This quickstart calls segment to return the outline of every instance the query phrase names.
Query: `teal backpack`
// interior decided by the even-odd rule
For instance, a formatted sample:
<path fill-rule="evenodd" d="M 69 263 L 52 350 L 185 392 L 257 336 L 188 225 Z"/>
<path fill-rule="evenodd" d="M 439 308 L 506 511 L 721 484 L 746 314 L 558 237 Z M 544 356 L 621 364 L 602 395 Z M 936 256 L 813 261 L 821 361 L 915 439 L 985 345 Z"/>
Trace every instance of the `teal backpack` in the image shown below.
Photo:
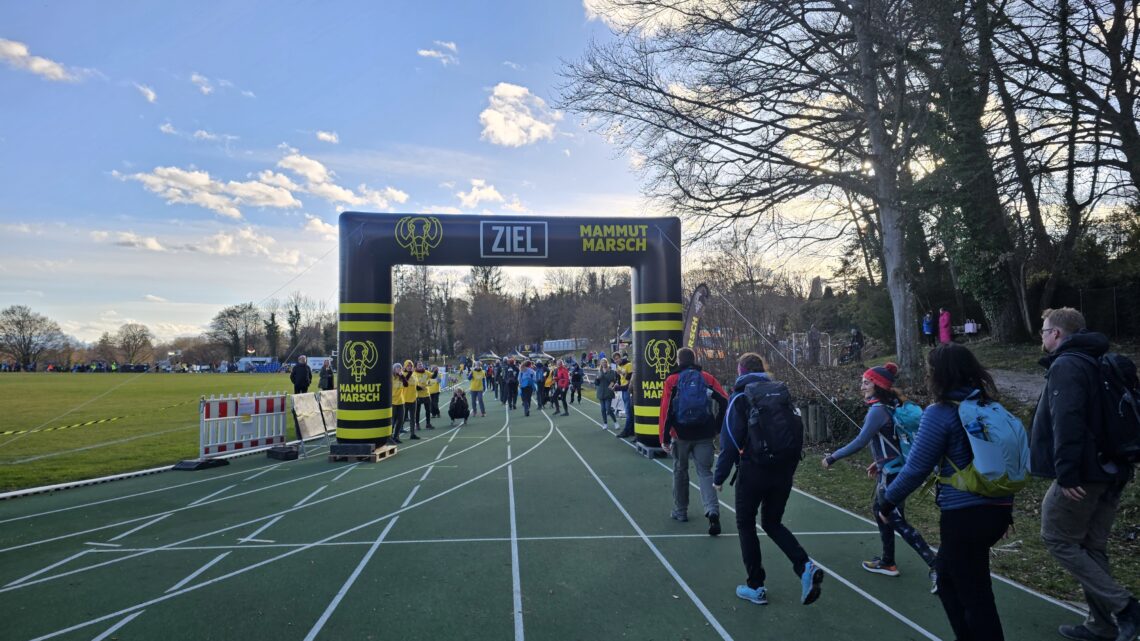
<path fill-rule="evenodd" d="M 903 467 L 919 428 L 923 411 L 921 407 L 912 401 L 907 401 L 898 407 L 894 408 L 884 405 L 893 422 L 895 443 L 879 435 L 884 452 L 895 451 L 898 455 L 884 466 L 883 470 L 884 474 L 897 474 Z"/>
<path fill-rule="evenodd" d="M 973 461 L 962 470 L 950 462 L 955 472 L 951 476 L 939 477 L 938 481 L 961 490 L 988 497 L 1010 496 L 1025 487 L 1029 479 L 1029 449 L 1027 433 L 1021 421 L 996 401 L 978 402 L 980 391 L 974 390 L 967 398 L 958 404 L 959 416 L 973 454 Z"/>

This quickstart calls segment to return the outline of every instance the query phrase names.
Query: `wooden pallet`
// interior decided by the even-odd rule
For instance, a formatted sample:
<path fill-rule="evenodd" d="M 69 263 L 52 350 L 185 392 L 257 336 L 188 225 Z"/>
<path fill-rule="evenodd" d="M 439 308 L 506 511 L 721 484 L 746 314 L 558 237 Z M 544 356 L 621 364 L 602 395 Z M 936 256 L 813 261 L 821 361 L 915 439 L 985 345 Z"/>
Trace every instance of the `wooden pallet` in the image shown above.
<path fill-rule="evenodd" d="M 372 453 L 368 454 L 352 455 L 329 455 L 329 462 L 349 461 L 356 462 L 378 462 L 384 459 L 389 458 L 397 453 L 397 446 L 393 445 L 385 445 L 375 449 Z"/>

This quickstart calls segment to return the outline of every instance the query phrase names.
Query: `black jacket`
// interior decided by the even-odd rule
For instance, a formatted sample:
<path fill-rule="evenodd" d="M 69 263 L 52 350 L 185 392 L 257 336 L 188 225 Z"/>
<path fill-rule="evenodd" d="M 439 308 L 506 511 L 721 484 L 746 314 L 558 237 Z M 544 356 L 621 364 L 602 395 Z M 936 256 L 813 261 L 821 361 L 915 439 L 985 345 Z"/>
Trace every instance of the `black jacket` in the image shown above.
<path fill-rule="evenodd" d="M 1102 420 L 1098 387 L 1099 371 L 1094 363 L 1072 353 L 1079 352 L 1098 359 L 1109 347 L 1108 337 L 1096 332 L 1081 332 L 1070 336 L 1052 353 L 1041 359 L 1040 363 L 1047 368 L 1046 381 L 1033 420 L 1030 438 L 1030 470 L 1033 475 L 1056 479 L 1062 488 L 1073 488 L 1084 482 L 1112 482 L 1116 477 L 1102 469 L 1097 459 L 1097 448 L 1093 430 L 1098 429 Z"/>
<path fill-rule="evenodd" d="M 295 393 L 306 392 L 310 386 L 312 377 L 311 368 L 306 364 L 300 363 L 294 366 L 290 374 L 290 380 L 294 385 Z"/>
<path fill-rule="evenodd" d="M 322 367 L 320 371 L 319 386 L 320 390 L 330 390 L 334 389 L 334 371 L 331 367 L 327 368 Z"/>

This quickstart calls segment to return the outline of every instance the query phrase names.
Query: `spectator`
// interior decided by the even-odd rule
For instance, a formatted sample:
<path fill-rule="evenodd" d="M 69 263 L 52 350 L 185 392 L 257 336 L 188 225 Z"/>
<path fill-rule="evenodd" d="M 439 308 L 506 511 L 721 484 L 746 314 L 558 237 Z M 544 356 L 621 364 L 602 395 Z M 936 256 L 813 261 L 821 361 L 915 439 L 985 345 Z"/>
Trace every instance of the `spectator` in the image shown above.
<path fill-rule="evenodd" d="M 298 363 L 293 368 L 290 374 L 290 379 L 294 386 L 294 394 L 298 394 L 307 393 L 309 387 L 311 383 L 312 375 L 311 370 L 307 364 L 307 357 L 303 355 L 298 357 Z"/>
<path fill-rule="evenodd" d="M 614 388 L 616 381 L 616 373 L 611 369 L 607 360 L 603 357 L 599 361 L 599 373 L 595 380 L 596 398 L 600 406 L 603 422 L 602 429 L 609 429 L 608 419 L 613 417 L 615 429 L 617 426 L 617 418 L 612 406 L 612 402 L 615 397 Z"/>
<path fill-rule="evenodd" d="M 952 335 L 951 316 L 949 311 L 944 308 L 940 308 L 940 312 L 938 321 L 939 333 L 939 342 L 942 344 L 949 344 L 952 340 Z"/>
<path fill-rule="evenodd" d="M 323 364 L 319 374 L 319 388 L 324 391 L 333 390 L 334 388 L 334 371 L 331 365 L 331 359 L 326 359 Z"/>

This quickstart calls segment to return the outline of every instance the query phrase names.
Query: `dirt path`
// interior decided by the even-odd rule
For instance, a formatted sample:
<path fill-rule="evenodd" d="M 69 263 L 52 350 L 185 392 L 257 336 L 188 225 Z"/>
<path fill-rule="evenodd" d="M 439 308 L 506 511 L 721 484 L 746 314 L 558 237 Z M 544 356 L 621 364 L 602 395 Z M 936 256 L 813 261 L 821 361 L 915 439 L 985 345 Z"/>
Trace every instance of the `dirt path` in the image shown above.
<path fill-rule="evenodd" d="M 1035 406 L 1044 386 L 1043 373 L 1028 373 L 1010 370 L 990 369 L 990 373 L 993 377 L 1000 393 L 1004 396 L 1010 397 L 1030 406 Z"/>

